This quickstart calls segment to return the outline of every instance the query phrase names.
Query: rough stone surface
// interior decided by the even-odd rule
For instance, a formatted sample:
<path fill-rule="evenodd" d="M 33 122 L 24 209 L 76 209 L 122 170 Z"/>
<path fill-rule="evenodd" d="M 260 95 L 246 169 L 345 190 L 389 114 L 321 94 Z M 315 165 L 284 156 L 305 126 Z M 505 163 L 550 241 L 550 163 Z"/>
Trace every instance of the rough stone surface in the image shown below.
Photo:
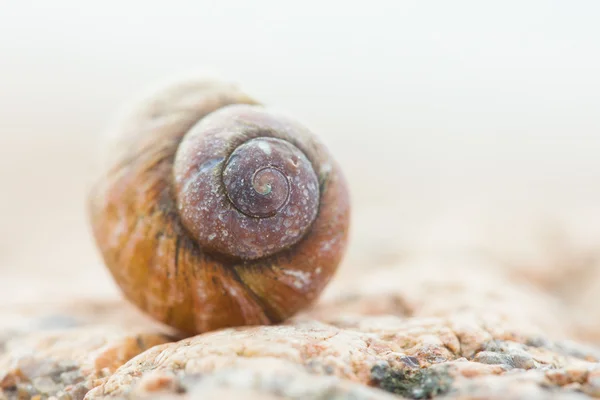
<path fill-rule="evenodd" d="M 600 398 L 600 353 L 598 327 L 563 301 L 561 297 L 536 280 L 515 279 L 512 269 L 477 258 L 407 260 L 385 267 L 342 271 L 316 306 L 282 325 L 228 329 L 179 340 L 169 331 L 143 317 L 131 307 L 116 300 L 63 305 L 15 307 L 0 312 L 0 399 L 26 398 L 87 399 L 225 399 L 229 398 L 292 399 L 391 399 L 395 398 L 526 399 L 569 399 Z"/>
<path fill-rule="evenodd" d="M 62 399 L 80 399 L 92 388 L 99 384 L 125 362 L 145 350 L 168 341 L 168 336 L 160 333 L 160 329 L 132 310 L 130 306 L 121 302 L 109 302 L 99 303 L 89 302 L 84 304 L 23 306 L 0 311 L 1 322 L 0 329 L 0 398 L 46 398 L 53 396 Z M 131 312 L 123 314 L 123 309 Z M 146 330 L 144 326 L 154 326 Z"/>

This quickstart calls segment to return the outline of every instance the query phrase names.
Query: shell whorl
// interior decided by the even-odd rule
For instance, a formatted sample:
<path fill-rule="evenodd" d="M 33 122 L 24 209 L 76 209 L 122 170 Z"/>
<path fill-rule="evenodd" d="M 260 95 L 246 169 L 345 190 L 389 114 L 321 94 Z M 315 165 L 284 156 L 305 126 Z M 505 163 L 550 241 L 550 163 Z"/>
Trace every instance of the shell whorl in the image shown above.
<path fill-rule="evenodd" d="M 175 186 L 179 211 L 184 224 L 204 249 L 243 259 L 255 259 L 274 254 L 296 243 L 306 232 L 316 217 L 319 204 L 319 182 L 311 162 L 298 146 L 308 148 L 311 137 L 304 129 L 278 115 L 272 114 L 262 107 L 246 105 L 231 105 L 216 111 L 199 122 L 185 137 L 179 146 L 174 165 Z"/>
<path fill-rule="evenodd" d="M 117 141 L 105 172 L 92 188 L 89 211 L 94 236 L 105 264 L 128 299 L 156 319 L 190 334 L 231 326 L 265 324 L 282 321 L 313 302 L 331 278 L 341 260 L 346 246 L 349 224 L 349 200 L 345 182 L 339 168 L 323 145 L 303 126 L 262 106 L 231 85 L 197 80 L 173 86 L 157 93 L 146 101 L 117 127 Z"/>

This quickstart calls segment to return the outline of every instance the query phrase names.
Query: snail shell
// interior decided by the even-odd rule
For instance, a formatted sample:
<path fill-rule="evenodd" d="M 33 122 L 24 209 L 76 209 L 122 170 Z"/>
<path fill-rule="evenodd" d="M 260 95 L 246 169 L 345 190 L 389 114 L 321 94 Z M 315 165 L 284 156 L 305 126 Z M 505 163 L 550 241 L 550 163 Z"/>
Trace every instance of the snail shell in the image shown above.
<path fill-rule="evenodd" d="M 327 284 L 340 262 L 346 246 L 349 224 L 349 202 L 347 188 L 339 168 L 326 149 L 304 126 L 264 107 L 230 84 L 198 80 L 172 86 L 158 93 L 144 103 L 116 129 L 117 140 L 104 174 L 93 187 L 89 207 L 93 234 L 105 263 L 126 297 L 154 318 L 191 335 L 224 327 L 274 323 L 282 321 L 310 304 Z"/>

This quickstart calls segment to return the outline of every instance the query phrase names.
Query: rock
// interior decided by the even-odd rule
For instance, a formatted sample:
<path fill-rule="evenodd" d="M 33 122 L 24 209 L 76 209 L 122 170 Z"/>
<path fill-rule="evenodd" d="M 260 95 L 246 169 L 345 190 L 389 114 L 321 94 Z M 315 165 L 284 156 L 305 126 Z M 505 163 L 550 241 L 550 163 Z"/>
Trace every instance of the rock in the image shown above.
<path fill-rule="evenodd" d="M 453 352 L 432 340 L 444 335 L 449 321 L 405 320 L 391 316 L 387 321 L 394 335 L 383 329 L 378 332 L 365 332 L 324 324 L 316 321 L 296 320 L 285 326 L 231 329 L 205 334 L 178 342 L 155 347 L 139 355 L 127 363 L 101 385 L 88 394 L 88 399 L 135 397 L 147 397 L 154 393 L 188 393 L 186 379 L 194 376 L 194 390 L 223 381 L 226 387 L 238 387 L 271 395 L 278 394 L 286 398 L 303 398 L 290 389 L 279 392 L 274 388 L 275 377 L 264 371 L 289 371 L 289 375 L 316 374 L 320 376 L 333 376 L 343 380 L 377 388 L 409 398 L 429 398 L 439 395 L 466 395 L 476 397 L 499 396 L 501 383 L 522 385 L 526 393 L 532 393 L 542 399 L 550 391 L 565 394 L 588 385 L 587 376 L 578 375 L 570 366 L 579 365 L 580 371 L 595 368 L 599 364 L 548 350 L 530 349 L 525 344 L 495 339 L 495 344 L 509 348 L 515 345 L 523 345 L 523 359 L 539 360 L 532 367 L 536 374 L 521 373 L 514 379 L 506 379 L 508 368 L 501 366 L 488 366 L 477 361 L 492 361 L 496 364 L 512 364 L 510 368 L 516 368 L 513 355 L 482 351 L 470 361 L 457 352 Z M 329 383 L 320 391 L 314 386 L 309 398 L 324 396 L 330 389 Z M 258 377 L 233 383 L 240 376 Z M 374 325 L 383 328 L 383 323 L 372 316 Z M 565 379 L 553 379 L 551 373 L 565 375 Z M 485 392 L 489 381 L 494 390 Z M 360 321 L 365 324 L 369 317 L 361 317 Z M 515 388 L 515 399 L 521 393 Z M 411 333 L 413 341 L 405 340 Z M 495 360 L 491 354 L 499 355 Z"/>
<path fill-rule="evenodd" d="M 385 392 L 334 376 L 314 375 L 291 363 L 275 360 L 268 361 L 251 359 L 237 367 L 225 368 L 206 375 L 187 373 L 179 377 L 171 373 L 150 373 L 143 378 L 130 395 L 135 398 L 154 398 L 158 396 L 167 396 L 171 398 L 192 399 L 196 398 L 209 399 L 225 398 L 288 399 L 323 399 L 392 400 L 398 398 Z M 88 398 L 93 398 L 97 395 L 92 392 Z"/>
<path fill-rule="evenodd" d="M 449 398 L 472 399 L 574 399 L 600 397 L 600 348 L 578 341 L 578 319 L 570 317 L 570 310 L 548 292 L 512 279 L 500 266 L 445 260 L 419 262 L 339 276 L 316 306 L 281 325 L 232 328 L 178 340 L 168 330 L 142 317 L 130 307 L 117 300 L 89 304 L 32 307 L 25 313 L 14 307 L 0 319 L 0 335 L 4 342 L 0 355 L 0 399 L 36 396 L 60 399 L 155 399 L 257 398 L 276 399 L 334 398 L 338 399 Z"/>
<path fill-rule="evenodd" d="M 158 334 L 148 334 L 122 329 L 112 326 L 97 326 L 93 328 L 79 328 L 33 333 L 21 338 L 14 338 L 6 342 L 4 353 L 0 358 L 0 393 L 9 398 L 27 398 L 37 396 L 44 398 L 52 396 L 63 399 L 81 399 L 92 388 L 100 383 L 126 361 L 149 348 L 167 341 L 166 337 Z"/>
<path fill-rule="evenodd" d="M 483 351 L 476 354 L 474 358 L 474 361 L 486 364 L 498 364 L 507 366 L 508 368 L 512 368 L 513 362 L 511 357 L 507 355 L 493 352 Z"/>

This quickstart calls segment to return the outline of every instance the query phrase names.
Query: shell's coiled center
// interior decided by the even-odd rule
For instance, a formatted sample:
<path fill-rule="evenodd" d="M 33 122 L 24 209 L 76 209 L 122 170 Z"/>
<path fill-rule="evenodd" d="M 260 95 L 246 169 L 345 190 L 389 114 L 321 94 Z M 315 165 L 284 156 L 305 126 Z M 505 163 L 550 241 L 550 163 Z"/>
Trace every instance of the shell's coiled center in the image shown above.
<path fill-rule="evenodd" d="M 229 200 L 243 213 L 252 217 L 263 218 L 274 216 L 288 201 L 290 194 L 290 183 L 286 174 L 275 166 L 269 164 L 269 158 L 273 157 L 273 151 L 277 152 L 283 149 L 286 153 L 290 151 L 285 144 L 279 143 L 280 140 L 268 138 L 258 138 L 249 141 L 238 147 L 231 155 L 223 172 L 223 180 Z M 259 165 L 266 162 L 266 165 Z"/>
<path fill-rule="evenodd" d="M 304 152 L 310 150 L 310 145 L 300 127 L 259 107 L 236 105 L 218 110 L 205 117 L 186 134 L 179 146 L 173 168 L 178 211 L 183 224 L 191 234 L 203 251 L 218 253 L 246 260 L 252 260 L 273 255 L 294 245 L 302 239 L 316 219 L 319 210 L 320 196 L 319 181 L 312 163 Z"/>

